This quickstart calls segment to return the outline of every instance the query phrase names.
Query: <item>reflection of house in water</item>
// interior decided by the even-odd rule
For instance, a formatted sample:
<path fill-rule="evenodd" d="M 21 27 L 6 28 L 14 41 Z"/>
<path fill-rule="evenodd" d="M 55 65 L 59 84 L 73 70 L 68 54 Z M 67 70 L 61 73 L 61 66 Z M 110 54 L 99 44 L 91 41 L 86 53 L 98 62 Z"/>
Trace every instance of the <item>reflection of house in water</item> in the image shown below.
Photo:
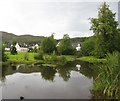
<path fill-rule="evenodd" d="M 27 52 L 28 50 L 28 48 L 24 47 L 19 47 L 21 46 L 17 43 L 15 46 L 17 50 L 17 52 Z"/>

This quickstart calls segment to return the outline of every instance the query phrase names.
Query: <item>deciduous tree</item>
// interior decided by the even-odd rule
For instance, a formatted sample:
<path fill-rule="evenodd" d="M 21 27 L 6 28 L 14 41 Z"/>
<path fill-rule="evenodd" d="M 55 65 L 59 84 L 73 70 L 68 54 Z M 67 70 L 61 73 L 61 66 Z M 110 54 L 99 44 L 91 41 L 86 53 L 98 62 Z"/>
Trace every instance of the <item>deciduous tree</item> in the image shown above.
<path fill-rule="evenodd" d="M 57 47 L 58 53 L 64 55 L 71 55 L 75 54 L 75 50 L 72 45 L 70 39 L 69 35 L 67 34 L 66 33 L 63 37 L 63 39 L 62 39 Z"/>
<path fill-rule="evenodd" d="M 117 39 L 116 41 L 116 36 L 118 36 L 118 28 L 117 30 L 118 23 L 119 22 L 115 21 L 115 13 L 114 13 L 109 9 L 109 5 L 108 5 L 105 3 L 103 3 L 99 9 L 98 13 L 98 17 L 96 18 L 91 18 L 91 25 L 92 23 L 91 30 L 95 33 L 94 37 L 95 35 L 97 39 L 96 42 L 95 51 L 95 55 L 99 57 L 104 57 L 108 51 L 109 52 L 112 53 L 113 51 L 117 51 L 118 49 L 118 47 L 116 43 Z"/>
<path fill-rule="evenodd" d="M 56 45 L 57 43 L 55 39 L 54 38 L 54 34 L 51 35 L 51 36 L 44 39 L 41 44 L 41 48 L 44 53 L 47 53 L 50 54 L 54 52 L 52 51 L 56 51 Z"/>

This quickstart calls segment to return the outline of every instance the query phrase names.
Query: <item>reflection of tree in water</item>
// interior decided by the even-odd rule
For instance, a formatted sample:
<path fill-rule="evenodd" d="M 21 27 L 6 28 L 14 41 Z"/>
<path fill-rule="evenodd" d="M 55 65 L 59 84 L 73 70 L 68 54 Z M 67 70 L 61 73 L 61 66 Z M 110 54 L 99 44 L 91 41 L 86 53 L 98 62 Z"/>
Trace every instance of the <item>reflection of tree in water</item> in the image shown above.
<path fill-rule="evenodd" d="M 20 66 L 18 69 L 17 66 L 8 66 L 4 65 L 2 70 L 2 74 L 1 79 L 3 79 L 4 80 L 6 75 L 9 75 L 17 72 L 24 73 L 40 72 L 41 72 L 42 79 L 43 77 L 44 79 L 47 80 L 53 81 L 55 76 L 55 73 L 58 72 L 60 77 L 62 77 L 64 81 L 68 81 L 70 79 L 71 75 L 71 71 L 75 71 L 81 73 L 85 76 L 91 79 L 93 76 L 93 79 L 96 75 L 97 73 L 96 66 L 94 69 L 94 65 L 89 63 L 78 61 L 76 62 L 72 62 L 68 63 L 64 66 L 60 66 L 56 68 L 48 67 L 31 67 L 27 66 L 25 67 L 20 65 Z M 80 71 L 76 66 L 77 64 L 81 66 L 80 69 Z"/>
<path fill-rule="evenodd" d="M 1 78 L 0 76 L 2 82 L 5 82 L 5 78 L 8 67 L 7 65 L 2 65 L 1 69 L 2 69 L 1 75 L 2 74 L 1 76 L 0 74 Z"/>
<path fill-rule="evenodd" d="M 78 62 L 81 66 L 80 71 L 79 72 L 85 76 L 91 79 L 91 78 L 95 78 L 97 74 L 97 71 L 95 65 L 96 67 L 96 65 L 89 63 L 80 61 Z"/>
<path fill-rule="evenodd" d="M 44 78 L 46 80 L 53 81 L 55 76 L 56 71 L 57 72 L 54 68 L 48 67 L 40 67 L 40 70 L 42 78 Z"/>
<path fill-rule="evenodd" d="M 16 71 L 17 67 L 14 65 L 15 66 L 11 66 L 13 71 Z"/>
<path fill-rule="evenodd" d="M 75 64 L 70 64 L 72 63 L 68 64 L 64 66 L 58 67 L 57 69 L 60 76 L 61 77 L 62 77 L 64 81 L 68 81 L 70 78 L 70 74 L 74 67 L 73 65 Z"/>

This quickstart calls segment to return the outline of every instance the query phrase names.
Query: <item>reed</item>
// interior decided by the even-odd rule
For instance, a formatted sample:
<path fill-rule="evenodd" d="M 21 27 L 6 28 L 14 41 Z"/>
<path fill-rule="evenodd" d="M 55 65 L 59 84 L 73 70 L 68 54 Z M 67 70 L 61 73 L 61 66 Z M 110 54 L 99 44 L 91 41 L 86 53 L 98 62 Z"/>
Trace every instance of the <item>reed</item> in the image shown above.
<path fill-rule="evenodd" d="M 103 92 L 103 96 L 104 94 L 107 98 L 111 98 L 114 99 L 112 98 L 120 99 L 120 53 L 116 52 L 112 53 L 114 54 L 109 54 L 108 52 L 106 59 L 107 60 L 104 64 L 100 66 L 99 74 L 95 81 L 94 82 L 94 89 L 99 90 L 101 90 Z"/>

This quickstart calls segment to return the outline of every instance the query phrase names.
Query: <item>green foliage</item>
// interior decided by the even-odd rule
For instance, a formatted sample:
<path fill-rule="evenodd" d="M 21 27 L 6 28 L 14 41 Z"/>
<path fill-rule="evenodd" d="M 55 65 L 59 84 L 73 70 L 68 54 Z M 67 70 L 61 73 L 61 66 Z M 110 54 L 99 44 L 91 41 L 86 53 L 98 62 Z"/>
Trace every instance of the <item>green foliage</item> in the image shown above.
<path fill-rule="evenodd" d="M 3 62 L 7 61 L 8 57 L 5 53 L 5 44 L 2 44 L 2 60 Z"/>
<path fill-rule="evenodd" d="M 99 90 L 103 91 L 103 94 L 110 98 L 115 98 L 119 99 L 120 98 L 119 93 L 120 95 L 120 53 L 115 53 L 115 52 L 112 54 L 107 54 L 107 62 L 101 66 L 100 67 L 99 74 L 95 81 L 94 82 L 94 90 Z"/>
<path fill-rule="evenodd" d="M 102 58 L 102 59 L 97 58 L 93 56 L 85 56 L 83 57 L 78 58 L 75 60 L 79 60 L 91 63 L 105 63 L 106 61 L 107 60 Z"/>
<path fill-rule="evenodd" d="M 50 61 L 51 59 L 50 55 L 45 55 L 44 54 L 43 59 L 45 62 L 46 63 L 50 63 L 52 61 Z"/>
<path fill-rule="evenodd" d="M 15 46 L 17 42 L 16 41 L 12 41 L 12 45 Z"/>
<path fill-rule="evenodd" d="M 53 53 L 53 51 L 56 51 L 56 45 L 57 43 L 55 39 L 54 40 L 54 35 L 51 35 L 51 36 L 44 39 L 41 44 L 41 48 L 43 52 L 49 54 Z"/>
<path fill-rule="evenodd" d="M 37 47 L 36 46 L 33 50 L 35 50 L 33 51 L 37 53 L 38 51 Z"/>
<path fill-rule="evenodd" d="M 14 34 L 5 32 L 1 32 L 0 34 L 2 34 L 2 41 L 6 43 L 10 42 L 9 43 L 15 42 L 14 41 L 22 44 L 25 43 L 31 45 L 38 43 L 40 43 L 43 38 L 44 40 L 44 37 L 43 36 L 39 36 L 25 35 L 20 35 L 18 36 Z"/>
<path fill-rule="evenodd" d="M 67 62 L 67 58 L 66 60 L 65 56 L 61 56 L 59 57 L 58 58 L 58 64 L 61 65 L 65 65 Z"/>
<path fill-rule="evenodd" d="M 109 50 L 107 48 L 107 43 L 104 43 L 106 42 L 102 39 L 104 39 L 103 36 L 97 36 L 96 39 L 94 48 L 93 55 L 97 56 L 98 58 L 102 58 L 106 56 L 106 55 Z"/>
<path fill-rule="evenodd" d="M 82 55 L 87 56 L 91 55 L 91 53 L 92 55 L 95 48 L 95 37 L 92 37 L 84 41 L 81 47 L 81 51 Z"/>
<path fill-rule="evenodd" d="M 57 54 L 56 56 L 55 52 L 54 50 L 52 55 L 51 53 L 51 57 L 50 60 L 52 63 L 56 63 L 57 61 Z"/>
<path fill-rule="evenodd" d="M 16 55 L 17 54 L 17 50 L 15 46 L 13 46 L 15 45 L 11 46 L 10 51 L 12 55 Z"/>
<path fill-rule="evenodd" d="M 116 40 L 115 43 L 116 44 L 115 47 L 117 50 L 118 51 L 120 52 L 120 29 L 118 29 L 117 34 L 115 37 Z"/>
<path fill-rule="evenodd" d="M 66 60 L 65 56 L 57 56 L 57 55 L 53 53 L 54 54 L 48 55 L 44 55 L 43 60 L 44 58 L 45 63 L 59 65 L 65 65 L 67 62 L 67 58 Z"/>
<path fill-rule="evenodd" d="M 119 22 L 115 21 L 115 13 L 111 13 L 113 12 L 109 9 L 109 6 L 105 3 L 103 3 L 103 6 L 102 4 L 98 12 L 98 18 L 91 18 L 91 25 L 92 23 L 91 29 L 95 34 L 94 36 L 96 37 L 95 48 L 94 54 L 99 57 L 106 57 L 104 56 L 108 53 L 106 52 L 112 53 L 114 51 L 118 51 L 118 44 L 115 44 L 119 41 L 115 39 L 118 38 L 120 35 L 119 36 L 120 32 L 118 35 L 118 28 L 117 30 L 118 23 Z"/>
<path fill-rule="evenodd" d="M 46 80 L 52 81 L 53 82 L 55 75 L 56 71 L 57 73 L 56 69 L 52 68 L 44 67 L 42 67 L 40 68 L 41 72 L 41 76 Z"/>
<path fill-rule="evenodd" d="M 28 52 L 34 52 L 34 50 L 31 46 L 28 50 Z"/>
<path fill-rule="evenodd" d="M 63 39 L 62 39 L 57 47 L 58 53 L 64 55 L 71 55 L 75 54 L 75 50 L 72 45 L 70 39 L 69 35 L 67 34 L 66 33 L 63 37 Z"/>
<path fill-rule="evenodd" d="M 37 60 L 43 60 L 43 55 L 44 55 L 43 51 L 40 51 L 36 54 L 35 54 L 34 58 Z"/>

